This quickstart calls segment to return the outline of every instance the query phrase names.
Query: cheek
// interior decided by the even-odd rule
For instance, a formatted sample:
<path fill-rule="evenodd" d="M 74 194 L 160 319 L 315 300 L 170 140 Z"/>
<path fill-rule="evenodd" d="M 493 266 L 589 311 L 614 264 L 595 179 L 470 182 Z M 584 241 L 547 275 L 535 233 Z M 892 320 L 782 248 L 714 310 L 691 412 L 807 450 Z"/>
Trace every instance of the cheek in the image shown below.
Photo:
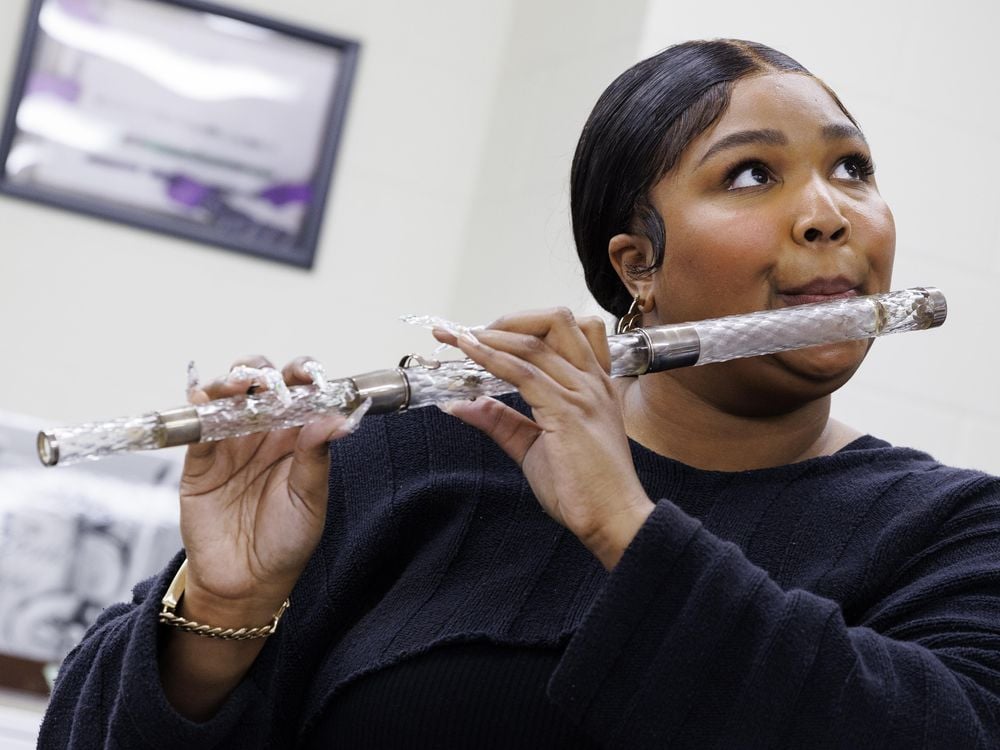
<path fill-rule="evenodd" d="M 767 277 L 776 262 L 775 248 L 779 247 L 774 221 L 759 211 L 745 215 L 701 209 L 666 219 L 666 247 L 664 269 L 669 298 L 675 303 L 682 303 L 687 310 L 682 313 L 674 303 L 669 306 L 676 319 L 693 319 L 691 310 L 708 311 L 703 317 L 745 310 L 760 303 L 763 290 L 760 280 Z"/>
<path fill-rule="evenodd" d="M 893 267 L 896 235 L 893 215 L 887 204 L 880 200 L 862 207 L 852 221 L 856 228 L 855 235 L 864 238 L 864 245 L 871 269 L 878 278 L 882 291 L 888 291 Z"/>

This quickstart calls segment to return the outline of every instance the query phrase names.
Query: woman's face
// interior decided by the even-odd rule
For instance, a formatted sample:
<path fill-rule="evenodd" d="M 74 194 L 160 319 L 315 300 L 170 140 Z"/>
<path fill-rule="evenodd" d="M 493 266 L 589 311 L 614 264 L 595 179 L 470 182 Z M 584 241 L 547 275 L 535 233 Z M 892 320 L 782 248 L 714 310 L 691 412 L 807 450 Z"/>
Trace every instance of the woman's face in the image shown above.
<path fill-rule="evenodd" d="M 666 230 L 665 262 L 647 282 L 655 307 L 644 316 L 644 325 L 679 322 L 888 291 L 896 239 L 892 217 L 875 184 L 869 148 L 862 134 L 815 79 L 801 74 L 779 73 L 745 79 L 736 83 L 725 115 L 689 145 L 674 168 L 651 192 L 652 203 L 662 216 Z M 777 384 L 797 388 L 804 399 L 826 394 L 847 380 L 863 359 L 869 343 L 862 341 L 814 348 L 730 364 L 719 374 L 730 380 L 735 375 L 772 393 Z M 692 373 L 680 377 L 700 378 Z"/>

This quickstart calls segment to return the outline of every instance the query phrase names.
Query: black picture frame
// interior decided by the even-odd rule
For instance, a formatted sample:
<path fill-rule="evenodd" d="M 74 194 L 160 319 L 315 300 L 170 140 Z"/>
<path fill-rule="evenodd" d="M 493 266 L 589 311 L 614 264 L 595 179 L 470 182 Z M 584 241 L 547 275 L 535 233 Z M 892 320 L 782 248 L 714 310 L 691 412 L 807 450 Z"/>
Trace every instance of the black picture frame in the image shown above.
<path fill-rule="evenodd" d="M 0 193 L 304 268 L 312 268 L 360 49 L 356 41 L 200 0 L 31 0 L 0 141 Z M 220 34 L 209 55 L 205 53 L 213 32 Z M 276 132 L 287 126 L 292 134 L 284 140 Z M 145 26 L 157 29 L 143 37 Z M 183 47 L 198 42 L 200 50 Z M 187 84 L 177 70 L 187 71 Z"/>

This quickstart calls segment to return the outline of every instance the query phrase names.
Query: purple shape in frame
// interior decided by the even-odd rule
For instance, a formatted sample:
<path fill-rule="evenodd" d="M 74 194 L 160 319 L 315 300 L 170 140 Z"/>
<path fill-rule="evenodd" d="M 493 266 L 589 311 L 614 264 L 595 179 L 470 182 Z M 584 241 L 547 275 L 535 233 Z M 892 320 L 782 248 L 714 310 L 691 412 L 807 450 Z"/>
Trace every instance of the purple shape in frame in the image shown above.
<path fill-rule="evenodd" d="M 26 86 L 26 95 L 49 94 L 71 103 L 75 103 L 78 99 L 81 91 L 80 84 L 75 80 L 50 73 L 38 71 L 32 74 Z"/>
<path fill-rule="evenodd" d="M 92 0 L 57 0 L 57 3 L 64 12 L 74 17 L 88 21 L 100 21 L 99 14 L 95 11 Z"/>
<path fill-rule="evenodd" d="M 259 193 L 259 197 L 278 207 L 284 206 L 291 203 L 299 203 L 308 204 L 312 202 L 313 196 L 312 186 L 307 183 L 278 184 L 265 189 Z"/>
<path fill-rule="evenodd" d="M 167 192 L 169 197 L 176 202 L 190 208 L 202 206 L 217 193 L 216 189 L 183 175 L 174 175 L 167 178 Z"/>

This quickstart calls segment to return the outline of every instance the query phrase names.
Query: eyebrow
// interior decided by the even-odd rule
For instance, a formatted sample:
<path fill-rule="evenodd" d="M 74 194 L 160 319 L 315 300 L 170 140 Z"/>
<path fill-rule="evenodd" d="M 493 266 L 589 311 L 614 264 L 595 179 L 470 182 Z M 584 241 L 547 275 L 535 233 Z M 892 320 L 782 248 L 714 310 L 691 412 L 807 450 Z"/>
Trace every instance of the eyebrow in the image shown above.
<path fill-rule="evenodd" d="M 751 144 L 759 144 L 775 146 L 788 145 L 788 140 L 782 131 L 771 129 L 760 129 L 735 132 L 723 137 L 712 145 L 699 161 L 698 167 L 716 154 L 722 151 L 740 146 Z M 820 133 L 825 140 L 856 139 L 868 144 L 862 132 L 856 126 L 839 123 L 824 125 Z"/>
<path fill-rule="evenodd" d="M 867 145 L 867 141 L 860 129 L 855 126 L 839 123 L 824 126 L 821 131 L 821 135 L 827 140 L 834 140 L 855 139 L 859 140 Z"/>
<path fill-rule="evenodd" d="M 699 161 L 699 166 L 716 154 L 721 151 L 744 145 L 753 144 L 776 145 L 787 145 L 788 141 L 786 136 L 780 131 L 772 129 L 738 131 L 725 136 L 713 144 Z"/>

